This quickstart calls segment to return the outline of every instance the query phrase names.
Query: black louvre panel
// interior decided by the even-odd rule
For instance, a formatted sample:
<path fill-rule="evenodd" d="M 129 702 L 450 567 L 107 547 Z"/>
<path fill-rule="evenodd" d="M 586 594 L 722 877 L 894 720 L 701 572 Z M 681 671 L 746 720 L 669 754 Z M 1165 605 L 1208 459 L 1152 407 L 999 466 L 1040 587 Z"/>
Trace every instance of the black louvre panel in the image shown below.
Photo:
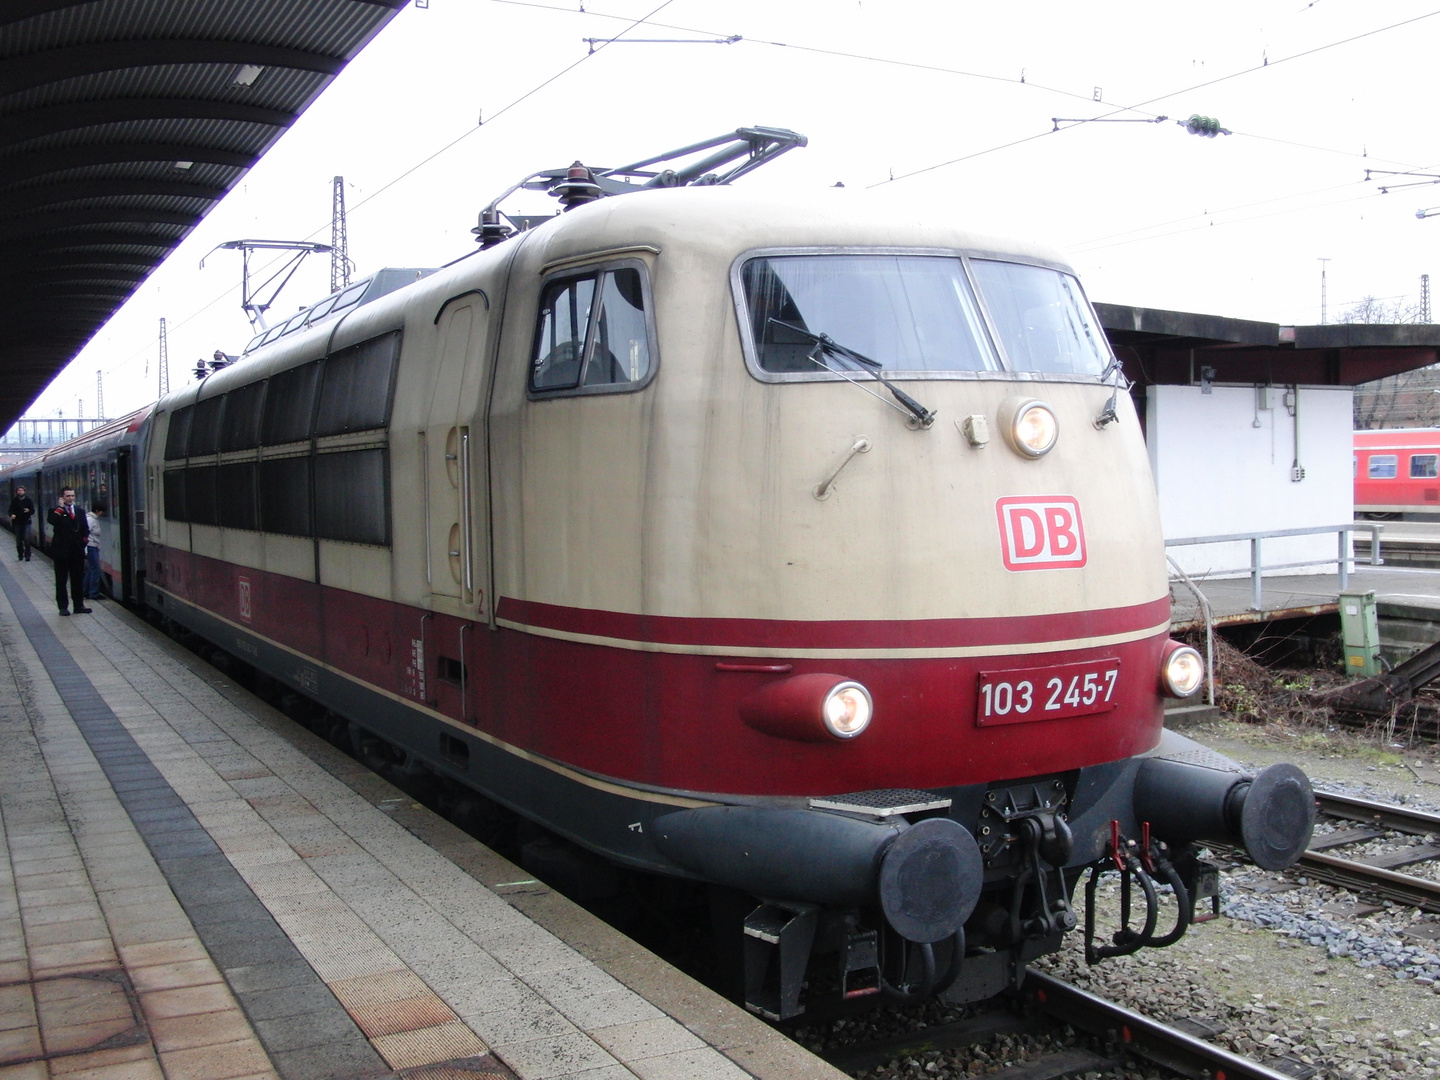
<path fill-rule="evenodd" d="M 388 471 L 387 451 L 381 449 L 366 450 L 319 455 L 315 460 L 316 534 L 322 538 L 383 546 L 389 544 Z"/>
<path fill-rule="evenodd" d="M 259 489 L 260 525 L 263 532 L 303 536 L 312 536 L 310 505 L 311 460 L 308 456 L 261 461 L 259 471 Z"/>

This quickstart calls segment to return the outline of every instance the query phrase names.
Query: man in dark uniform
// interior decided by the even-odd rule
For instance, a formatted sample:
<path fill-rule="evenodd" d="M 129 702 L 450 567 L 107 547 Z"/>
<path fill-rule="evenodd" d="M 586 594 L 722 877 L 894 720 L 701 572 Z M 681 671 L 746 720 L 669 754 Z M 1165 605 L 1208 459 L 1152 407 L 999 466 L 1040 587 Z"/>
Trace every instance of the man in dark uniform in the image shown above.
<path fill-rule="evenodd" d="M 60 504 L 48 513 L 48 523 L 51 530 L 51 553 L 55 574 L 57 603 L 60 616 L 70 615 L 70 603 L 67 599 L 67 580 L 69 584 L 69 595 L 76 613 L 89 613 L 90 609 L 84 605 L 83 581 L 85 569 L 85 551 L 89 530 L 85 514 L 76 510 L 74 488 L 65 487 L 61 490 Z"/>
<path fill-rule="evenodd" d="M 30 531 L 35 511 L 33 500 L 28 496 L 24 485 L 18 485 L 9 507 L 9 514 L 15 536 L 18 560 L 28 561 L 30 557 Z"/>

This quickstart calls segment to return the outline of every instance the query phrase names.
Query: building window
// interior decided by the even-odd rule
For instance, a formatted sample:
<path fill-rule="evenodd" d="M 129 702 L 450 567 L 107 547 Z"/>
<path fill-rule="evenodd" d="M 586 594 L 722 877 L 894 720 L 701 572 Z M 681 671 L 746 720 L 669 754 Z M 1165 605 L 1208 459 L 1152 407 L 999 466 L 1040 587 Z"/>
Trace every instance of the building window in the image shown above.
<path fill-rule="evenodd" d="M 1380 479 L 1392 479 L 1397 477 L 1397 455 L 1392 454 L 1384 455 L 1371 454 L 1368 463 L 1368 477 L 1373 480 Z"/>

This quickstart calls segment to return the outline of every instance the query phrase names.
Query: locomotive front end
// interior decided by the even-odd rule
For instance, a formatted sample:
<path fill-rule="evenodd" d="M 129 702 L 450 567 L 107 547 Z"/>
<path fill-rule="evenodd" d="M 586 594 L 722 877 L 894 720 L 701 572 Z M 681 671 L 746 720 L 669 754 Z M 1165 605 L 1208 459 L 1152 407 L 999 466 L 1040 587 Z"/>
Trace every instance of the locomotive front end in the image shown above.
<path fill-rule="evenodd" d="M 1308 781 L 1289 765 L 1256 776 L 1162 728 L 1163 699 L 1197 693 L 1205 674 L 1199 654 L 1169 637 L 1169 594 L 1158 513 L 1142 433 L 1123 374 L 1074 275 L 1053 253 L 960 237 L 940 247 L 928 245 L 814 244 L 745 250 L 730 267 L 737 328 L 769 455 L 760 489 L 774 494 L 751 527 L 770 543 L 776 597 L 762 600 L 809 648 L 765 649 L 770 668 L 736 655 L 725 678 L 750 682 L 734 703 L 754 748 L 730 782 L 751 800 L 674 812 L 655 821 L 654 843 L 685 869 L 762 898 L 747 926 L 752 1008 L 780 1017 L 800 1008 L 801 956 L 832 946 L 846 995 L 879 987 L 904 996 L 943 992 L 954 1001 L 990 996 L 1080 922 L 1069 901 L 1082 874 L 1117 868 L 1144 921 L 1099 943 L 1091 916 L 1085 929 L 1091 959 L 1173 942 L 1216 891 L 1214 868 L 1198 856 L 1202 841 L 1241 844 L 1261 866 L 1288 866 L 1304 848 L 1314 817 Z M 814 618 L 840 598 L 851 608 L 843 618 Z M 867 974 L 869 929 L 875 929 L 875 974 Z"/>
<path fill-rule="evenodd" d="M 1288 766 L 1254 775 L 1162 728 L 1164 698 L 1196 693 L 1204 677 L 1199 654 L 1170 638 L 1170 597 L 1154 481 L 1129 387 L 1076 277 L 1057 253 L 875 209 L 841 194 L 800 205 L 712 190 L 661 192 L 576 212 L 516 273 L 553 271 L 544 296 L 580 296 L 573 270 L 588 249 L 629 268 L 655 334 L 646 381 L 603 397 L 583 366 L 564 402 L 547 400 L 549 371 L 572 355 L 551 345 L 560 305 L 542 309 L 531 386 L 513 430 L 575 449 L 549 473 L 539 450 L 526 459 L 526 565 L 555 571 L 526 579 L 531 626 L 615 653 L 571 654 L 611 691 L 604 734 L 566 747 L 574 765 L 688 802 L 652 807 L 609 847 L 632 860 L 737 891 L 755 902 L 744 926 L 747 1004 L 773 1018 L 803 1012 L 803 990 L 973 1000 L 995 995 L 1081 923 L 1070 902 L 1082 877 L 1115 868 L 1145 919 L 1103 942 L 1086 926 L 1093 958 L 1176 940 L 1215 887 L 1214 868 L 1199 858 L 1203 841 L 1243 844 L 1262 866 L 1286 865 L 1304 848 L 1314 817 L 1307 780 Z M 637 351 L 594 322 L 569 335 L 598 356 Z M 562 540 L 580 529 L 583 522 L 636 522 L 639 534 L 593 532 L 583 550 Z M 552 511 L 541 498 L 552 489 L 567 495 Z M 586 611 L 562 624 L 564 601 Z"/>

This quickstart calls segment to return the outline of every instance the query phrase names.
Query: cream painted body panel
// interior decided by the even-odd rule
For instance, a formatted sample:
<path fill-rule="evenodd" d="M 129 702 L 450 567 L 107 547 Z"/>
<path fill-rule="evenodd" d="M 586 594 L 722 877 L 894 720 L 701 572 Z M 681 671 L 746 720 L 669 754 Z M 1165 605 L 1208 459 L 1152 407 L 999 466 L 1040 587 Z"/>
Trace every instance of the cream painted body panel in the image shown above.
<path fill-rule="evenodd" d="M 809 222 L 770 218 L 757 230 L 750 215 L 704 216 L 688 198 L 684 215 L 642 214 L 629 196 L 586 208 L 584 223 L 564 221 L 533 239 L 517 261 L 494 401 L 498 594 L 553 605 L 665 616 L 776 620 L 918 620 L 1045 614 L 1152 602 L 1168 593 L 1153 488 L 1137 418 L 1122 394 L 1119 422 L 1099 431 L 1091 423 L 1111 394 L 1098 380 L 1026 376 L 904 380 L 905 389 L 940 415 L 933 429 L 913 431 L 878 383 L 762 383 L 746 369 L 730 284 L 730 267 L 740 253 L 759 247 L 884 244 L 1008 250 L 971 236 L 874 224 L 858 227 L 817 212 Z M 662 249 L 649 257 L 659 339 L 659 376 L 640 392 L 535 401 L 524 392 L 536 305 L 526 277 L 588 243 L 601 251 L 623 238 Z M 1091 558 L 1084 570 L 1005 571 L 994 503 L 1003 496 L 1073 494 L 1080 503 Z M 1056 451 L 1037 461 L 1022 458 L 1004 442 L 996 415 L 1003 399 L 1036 396 L 1054 406 L 1062 431 Z M 970 447 L 956 423 L 973 412 L 988 416 L 994 437 L 984 449 Z M 844 468 L 828 500 L 813 495 L 863 434 L 873 445 Z M 623 233 L 615 219 L 636 210 Z M 663 192 L 655 205 L 690 193 Z"/>
<path fill-rule="evenodd" d="M 1081 611 L 1153 602 L 1167 594 L 1159 522 L 1140 428 L 1127 396 L 1120 394 L 1118 422 L 1098 431 L 1091 422 L 1111 393 L 1096 380 L 1006 374 L 903 380 L 904 388 L 940 416 L 930 430 L 912 430 L 880 384 L 762 382 L 745 366 L 730 274 L 745 251 L 792 247 L 986 252 L 1063 263 L 1047 248 L 991 239 L 938 221 L 870 212 L 865 199 L 834 192 L 797 204 L 722 188 L 674 190 L 603 200 L 447 269 L 207 379 L 204 397 L 398 327 L 404 331 L 390 429 L 392 548 L 328 545 L 320 566 L 320 583 L 471 618 L 494 618 L 494 601 L 505 597 L 569 608 L 695 618 L 805 621 L 966 619 Z M 656 377 L 642 391 L 531 400 L 527 387 L 539 292 L 550 268 L 581 269 L 619 251 L 647 266 L 658 333 Z M 1006 495 L 1076 496 L 1090 554 L 1084 570 L 1005 571 L 994 503 Z M 1037 462 L 1018 456 L 1000 434 L 999 406 L 1016 394 L 1048 401 L 1060 421 L 1059 446 Z M 311 541 L 266 535 L 260 550 L 197 533 L 195 551 L 311 581 L 315 571 Z M 984 449 L 970 446 L 956 425 L 970 413 L 988 417 L 993 438 Z M 825 502 L 813 495 L 862 435 L 873 447 L 849 461 Z M 452 451 L 461 431 L 469 437 L 469 486 L 462 496 Z M 158 420 L 149 462 L 163 466 L 164 416 Z M 449 554 L 467 546 L 471 589 Z M 185 528 L 161 527 L 164 542 L 186 547 Z M 164 403 L 171 410 L 196 398 L 192 388 Z M 469 545 L 451 543 L 468 524 Z"/>

